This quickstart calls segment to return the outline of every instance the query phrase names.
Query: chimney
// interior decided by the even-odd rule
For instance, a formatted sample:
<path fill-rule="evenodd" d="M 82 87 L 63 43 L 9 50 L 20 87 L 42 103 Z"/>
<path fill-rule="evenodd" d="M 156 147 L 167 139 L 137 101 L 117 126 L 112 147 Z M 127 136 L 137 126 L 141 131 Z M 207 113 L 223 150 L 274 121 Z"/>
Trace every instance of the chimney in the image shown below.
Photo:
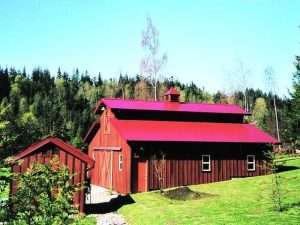
<path fill-rule="evenodd" d="M 180 93 L 177 91 L 175 87 L 171 87 L 164 95 L 164 100 L 170 102 L 179 102 Z"/>

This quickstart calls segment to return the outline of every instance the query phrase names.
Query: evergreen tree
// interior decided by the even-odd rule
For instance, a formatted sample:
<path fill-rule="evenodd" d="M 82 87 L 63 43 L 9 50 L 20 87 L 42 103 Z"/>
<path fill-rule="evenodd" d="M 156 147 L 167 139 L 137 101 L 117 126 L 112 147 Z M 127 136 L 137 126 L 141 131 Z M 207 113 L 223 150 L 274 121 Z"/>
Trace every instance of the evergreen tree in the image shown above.
<path fill-rule="evenodd" d="M 293 88 L 291 94 L 291 105 L 290 122 L 289 126 L 290 130 L 289 136 L 290 136 L 295 145 L 299 148 L 300 146 L 300 56 L 296 56 L 296 61 L 295 65 L 296 67 L 296 71 L 293 76 Z"/>

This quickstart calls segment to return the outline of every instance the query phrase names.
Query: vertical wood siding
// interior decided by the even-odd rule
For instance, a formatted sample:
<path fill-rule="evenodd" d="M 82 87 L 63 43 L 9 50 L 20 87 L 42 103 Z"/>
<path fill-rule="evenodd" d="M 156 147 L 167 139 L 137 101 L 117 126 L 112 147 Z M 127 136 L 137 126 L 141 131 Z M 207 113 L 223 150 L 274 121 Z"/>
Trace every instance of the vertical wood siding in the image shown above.
<path fill-rule="evenodd" d="M 110 109 L 106 109 L 100 116 L 99 120 L 100 124 L 100 127 L 90 143 L 88 147 L 88 153 L 90 157 L 95 159 L 95 165 L 91 172 L 91 183 L 95 185 L 101 186 L 107 188 L 111 188 L 110 182 L 111 178 L 111 149 L 101 150 L 96 150 L 97 148 L 102 147 L 121 147 L 121 151 L 113 151 L 113 172 L 112 170 L 113 178 L 113 185 L 112 189 L 118 193 L 127 194 L 131 192 L 131 149 L 127 143 L 120 135 L 110 123 L 110 119 L 114 117 L 114 115 Z M 123 155 L 123 166 L 122 171 L 119 171 L 119 166 L 118 162 L 120 153 Z M 109 128 L 104 129 L 106 120 L 109 124 Z M 105 118 L 106 115 L 109 118 Z"/>
<path fill-rule="evenodd" d="M 86 178 L 85 173 L 87 167 L 86 163 L 75 157 L 73 155 L 66 152 L 61 149 L 51 145 L 46 145 L 38 150 L 20 160 L 22 163 L 19 165 L 12 165 L 12 169 L 14 173 L 25 173 L 30 166 L 36 162 L 43 163 L 49 162 L 55 155 L 57 155 L 62 165 L 66 165 L 69 170 L 70 174 L 75 174 L 71 181 L 72 184 L 84 183 Z M 80 190 L 74 194 L 73 200 L 73 204 L 82 212 L 84 211 L 84 190 Z M 15 193 L 17 189 L 17 185 L 15 181 L 11 184 L 11 194 Z"/>
<path fill-rule="evenodd" d="M 198 144 L 184 144 L 156 146 L 157 149 L 164 149 L 166 153 L 166 157 L 164 169 L 164 182 L 163 184 L 164 188 L 188 185 L 215 182 L 222 181 L 237 177 L 242 177 L 263 175 L 267 173 L 266 164 L 266 159 L 262 150 L 263 146 L 258 145 L 222 144 Z M 151 190 L 160 188 L 159 187 L 158 179 L 155 172 L 155 160 L 151 159 L 150 154 L 148 156 L 149 164 L 149 180 L 148 182 L 150 191 Z M 202 154 L 210 154 L 211 158 L 211 171 L 202 171 Z M 254 154 L 256 161 L 256 171 L 247 171 L 247 154 Z M 183 151 L 182 148 L 186 148 Z"/>

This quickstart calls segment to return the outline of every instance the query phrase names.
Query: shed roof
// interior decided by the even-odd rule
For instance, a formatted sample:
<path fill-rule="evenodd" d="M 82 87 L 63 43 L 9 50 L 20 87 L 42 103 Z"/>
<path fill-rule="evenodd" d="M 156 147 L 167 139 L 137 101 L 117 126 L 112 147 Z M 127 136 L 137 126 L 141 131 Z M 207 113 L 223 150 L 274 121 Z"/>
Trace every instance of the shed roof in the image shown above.
<path fill-rule="evenodd" d="M 94 163 L 94 160 L 90 158 L 87 154 L 83 153 L 80 149 L 78 149 L 71 145 L 61 140 L 61 139 L 50 136 L 35 143 L 31 145 L 16 155 L 15 156 L 15 160 L 19 160 L 44 146 L 51 143 L 52 144 L 73 155 L 81 160 L 85 162 L 90 166 L 92 167 Z"/>
<path fill-rule="evenodd" d="M 229 104 L 220 104 L 198 103 L 182 103 L 178 102 L 158 101 L 152 101 L 134 100 L 112 99 L 106 99 L 104 98 L 99 101 L 96 107 L 95 112 L 96 113 L 100 111 L 100 107 L 104 105 L 112 109 L 135 110 L 163 111 L 178 112 L 187 112 L 202 113 L 225 114 L 231 114 L 248 115 L 250 114 L 237 105 Z"/>
<path fill-rule="evenodd" d="M 236 143 L 264 143 L 277 144 L 278 141 L 266 133 L 260 130 L 253 125 L 248 124 L 226 123 L 193 122 L 183 122 L 161 121 L 128 120 L 122 120 L 112 119 L 112 123 L 120 133 L 122 137 L 129 141 L 159 141 L 182 142 L 201 142 Z"/>

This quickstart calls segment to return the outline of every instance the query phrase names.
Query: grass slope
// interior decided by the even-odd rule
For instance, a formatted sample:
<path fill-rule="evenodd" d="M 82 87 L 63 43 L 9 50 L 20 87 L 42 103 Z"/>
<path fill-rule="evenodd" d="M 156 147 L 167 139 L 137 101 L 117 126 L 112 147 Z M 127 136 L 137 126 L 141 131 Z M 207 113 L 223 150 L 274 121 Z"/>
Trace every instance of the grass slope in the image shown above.
<path fill-rule="evenodd" d="M 237 224 L 241 225 L 245 224 L 249 225 L 260 224 L 289 225 L 300 224 L 300 163 L 300 159 L 286 161 L 288 166 L 294 166 L 299 168 L 292 170 L 280 173 L 282 183 L 281 188 L 283 195 L 283 202 L 285 209 L 283 212 L 278 212 L 273 209 L 272 198 L 272 175 L 238 179 L 223 182 L 208 184 L 190 186 L 191 189 L 198 192 L 203 192 L 214 195 L 212 196 L 195 200 L 184 201 L 167 199 L 156 192 L 133 194 L 132 197 L 136 203 L 123 206 L 119 211 L 127 220 L 132 225 L 161 225 L 185 225 L 201 224 L 205 225 Z"/>

